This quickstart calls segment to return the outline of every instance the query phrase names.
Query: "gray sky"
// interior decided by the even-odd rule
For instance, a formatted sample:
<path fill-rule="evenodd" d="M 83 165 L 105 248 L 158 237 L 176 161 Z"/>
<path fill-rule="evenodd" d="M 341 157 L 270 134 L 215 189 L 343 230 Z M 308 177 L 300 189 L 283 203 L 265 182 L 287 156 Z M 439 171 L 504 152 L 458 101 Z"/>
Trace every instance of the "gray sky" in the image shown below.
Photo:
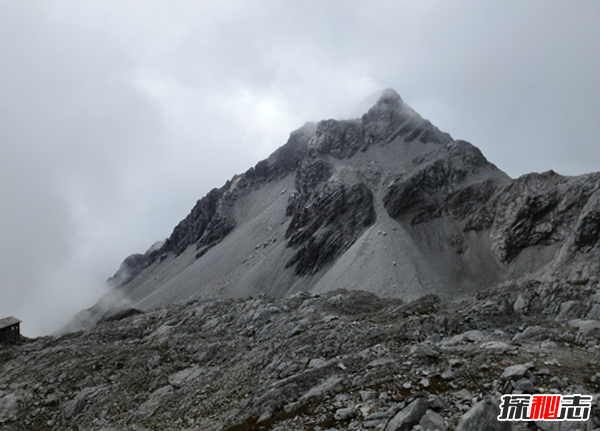
<path fill-rule="evenodd" d="M 360 102 L 378 90 L 391 86 L 417 111 L 454 137 L 471 141 L 494 163 L 513 177 L 529 172 L 552 169 L 569 176 L 600 170 L 600 83 L 600 2 L 593 0 L 410 1 L 388 0 L 361 1 L 161 0 L 104 0 L 100 2 L 30 0 L 0 2 L 0 317 L 13 314 L 21 318 L 25 335 L 45 334 L 55 330 L 80 309 L 90 306 L 103 292 L 105 279 L 114 273 L 127 254 L 144 251 L 155 241 L 166 237 L 200 197 L 267 156 L 286 141 L 289 133 L 307 121 L 355 116 Z"/>

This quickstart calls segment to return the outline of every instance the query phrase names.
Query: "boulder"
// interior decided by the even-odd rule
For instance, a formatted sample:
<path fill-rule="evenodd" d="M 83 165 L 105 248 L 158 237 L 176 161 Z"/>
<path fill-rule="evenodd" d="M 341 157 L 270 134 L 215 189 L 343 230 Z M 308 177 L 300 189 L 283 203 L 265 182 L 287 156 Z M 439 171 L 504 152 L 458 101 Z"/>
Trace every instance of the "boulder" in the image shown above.
<path fill-rule="evenodd" d="M 428 407 L 428 401 L 423 398 L 417 398 L 393 417 L 387 425 L 384 431 L 408 431 L 412 429 L 412 427 L 418 424 L 427 411 Z"/>
<path fill-rule="evenodd" d="M 497 418 L 500 413 L 500 411 L 497 400 L 491 396 L 486 396 L 483 400 L 479 402 L 470 410 L 462 416 L 457 426 L 456 431 L 509 431 L 513 428 L 511 422 L 499 421 Z"/>

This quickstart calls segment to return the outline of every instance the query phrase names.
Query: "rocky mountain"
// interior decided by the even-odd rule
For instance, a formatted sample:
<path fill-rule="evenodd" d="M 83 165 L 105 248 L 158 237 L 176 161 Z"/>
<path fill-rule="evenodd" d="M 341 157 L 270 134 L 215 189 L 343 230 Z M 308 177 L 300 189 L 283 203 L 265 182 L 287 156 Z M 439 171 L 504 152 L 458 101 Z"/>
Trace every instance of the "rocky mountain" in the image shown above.
<path fill-rule="evenodd" d="M 131 301 L 138 308 L 147 309 L 191 298 L 243 297 L 262 293 L 278 297 L 302 291 L 325 292 L 341 288 L 367 290 L 384 297 L 397 297 L 410 300 L 430 292 L 446 299 L 529 278 L 580 283 L 598 281 L 600 224 L 600 173 L 565 178 L 551 171 L 511 179 L 489 162 L 476 147 L 464 141 L 455 140 L 418 115 L 392 90 L 385 90 L 375 105 L 359 119 L 323 121 L 307 125 L 292 133 L 287 143 L 265 160 L 201 198 L 164 243 L 144 253 L 128 257 L 110 282 L 114 293 Z M 89 309 L 83 320 L 95 312 Z"/>
<path fill-rule="evenodd" d="M 80 313 L 65 334 L 0 346 L 0 430 L 38 430 L 121 431 L 295 431 L 380 430 L 391 431 L 576 431 L 600 431 L 600 173 L 565 178 L 551 171 L 511 179 L 486 160 L 477 147 L 443 133 L 408 107 L 395 92 L 388 89 L 361 119 L 308 124 L 292 133 L 287 143 L 268 158 L 202 198 L 166 241 L 154 244 L 146 253 L 129 256 L 110 280 L 111 290 L 97 305 Z M 575 422 L 498 422 L 499 398 L 506 394 L 584 394 L 594 396 L 589 419 Z"/>

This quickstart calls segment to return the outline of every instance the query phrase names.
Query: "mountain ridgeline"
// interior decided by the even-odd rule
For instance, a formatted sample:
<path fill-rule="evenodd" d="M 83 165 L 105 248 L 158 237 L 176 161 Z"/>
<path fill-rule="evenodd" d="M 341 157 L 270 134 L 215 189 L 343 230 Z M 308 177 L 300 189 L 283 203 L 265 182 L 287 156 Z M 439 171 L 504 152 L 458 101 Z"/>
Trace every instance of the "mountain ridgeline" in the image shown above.
<path fill-rule="evenodd" d="M 404 103 L 393 90 L 385 90 L 376 104 L 358 120 L 325 120 L 315 124 L 309 123 L 290 134 L 289 141 L 265 160 L 200 199 L 167 240 L 143 254 L 129 256 L 110 280 L 112 290 L 131 300 L 135 307 L 148 309 L 193 297 L 205 298 L 265 294 L 278 297 L 302 291 L 321 293 L 341 288 L 367 290 L 384 297 L 397 297 L 411 300 L 431 292 L 442 297 L 455 297 L 496 287 L 519 280 L 536 279 L 580 284 L 595 280 L 600 272 L 600 173 L 565 178 L 551 171 L 512 179 L 488 161 L 476 147 L 439 130 Z"/>

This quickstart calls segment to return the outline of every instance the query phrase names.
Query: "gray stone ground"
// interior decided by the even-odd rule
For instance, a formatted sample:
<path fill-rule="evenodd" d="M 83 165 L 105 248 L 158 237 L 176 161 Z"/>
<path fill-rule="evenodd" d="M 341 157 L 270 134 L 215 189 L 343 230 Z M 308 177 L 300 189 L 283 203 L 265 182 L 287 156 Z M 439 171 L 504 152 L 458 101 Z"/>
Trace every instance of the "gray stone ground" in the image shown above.
<path fill-rule="evenodd" d="M 585 317 L 600 297 L 600 286 L 556 285 L 532 282 L 453 302 L 430 295 L 408 303 L 360 291 L 336 291 L 320 295 L 304 293 L 277 299 L 265 297 L 184 302 L 141 314 L 123 312 L 87 331 L 29 340 L 0 348 L 0 428 L 7 431 L 36 430 L 189 430 L 429 430 L 506 430 L 511 426 L 494 420 L 500 395 L 508 393 L 579 393 L 595 395 L 592 417 L 587 423 L 540 424 L 514 423 L 512 430 L 599 429 L 600 364 L 599 359 L 600 322 Z"/>

